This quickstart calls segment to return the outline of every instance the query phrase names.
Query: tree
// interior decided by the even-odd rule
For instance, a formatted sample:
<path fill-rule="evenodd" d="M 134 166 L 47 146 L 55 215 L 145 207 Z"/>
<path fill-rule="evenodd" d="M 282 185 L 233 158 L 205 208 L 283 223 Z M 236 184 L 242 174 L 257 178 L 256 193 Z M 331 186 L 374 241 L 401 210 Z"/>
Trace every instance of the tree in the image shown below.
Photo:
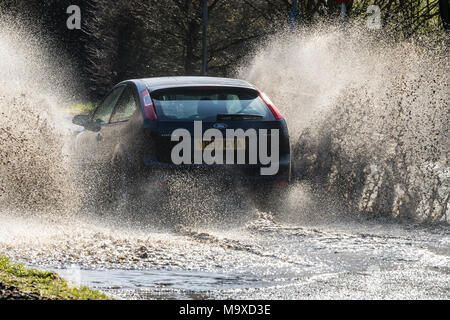
<path fill-rule="evenodd" d="M 76 0 L 76 4 L 82 8 L 82 30 L 69 30 L 66 26 L 66 8 L 74 2 L 70 0 L 0 0 L 0 14 L 8 14 L 27 22 L 33 31 L 42 35 L 50 47 L 58 48 L 70 58 L 80 72 L 80 83 L 84 83 L 91 98 L 98 99 L 115 83 L 128 78 L 174 75 L 199 75 L 201 68 L 201 36 L 203 0 L 131 0 L 123 2 L 107 0 Z M 208 0 L 209 17 L 208 26 L 208 75 L 229 75 L 238 61 L 250 53 L 253 45 L 265 37 L 287 26 L 289 12 L 293 6 L 291 0 Z M 380 7 L 384 30 L 383 35 L 390 35 L 399 38 L 408 38 L 420 32 L 432 33 L 449 29 L 449 5 L 447 0 L 354 0 L 346 7 L 350 20 L 366 19 L 369 5 L 374 4 Z M 302 27 L 313 26 L 319 19 L 338 20 L 339 7 L 335 0 L 298 0 Z"/>
<path fill-rule="evenodd" d="M 202 0 L 132 0 L 125 3 L 100 0 L 92 1 L 89 10 L 86 34 L 86 50 L 88 57 L 86 72 L 89 76 L 89 90 L 97 98 L 103 95 L 111 85 L 127 78 L 132 78 L 162 75 L 199 75 L 201 67 L 201 50 Z M 249 52 L 250 44 L 263 36 L 271 29 L 268 21 L 260 19 L 262 7 L 255 10 L 247 4 L 237 0 L 210 0 L 208 6 L 209 12 L 208 35 L 208 69 L 210 75 L 226 75 L 239 59 Z"/>

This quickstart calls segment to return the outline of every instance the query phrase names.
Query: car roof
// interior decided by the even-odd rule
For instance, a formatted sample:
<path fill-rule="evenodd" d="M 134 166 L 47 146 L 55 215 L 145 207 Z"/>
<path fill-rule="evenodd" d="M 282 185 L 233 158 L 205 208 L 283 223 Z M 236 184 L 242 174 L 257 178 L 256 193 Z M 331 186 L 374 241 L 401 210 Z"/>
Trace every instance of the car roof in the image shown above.
<path fill-rule="evenodd" d="M 236 79 L 215 77 L 197 76 L 178 76 L 176 77 L 160 77 L 141 79 L 140 80 L 144 82 L 150 92 L 161 89 L 178 87 L 203 86 L 213 86 L 236 87 L 247 88 L 256 90 L 256 87 L 247 82 L 243 80 Z"/>

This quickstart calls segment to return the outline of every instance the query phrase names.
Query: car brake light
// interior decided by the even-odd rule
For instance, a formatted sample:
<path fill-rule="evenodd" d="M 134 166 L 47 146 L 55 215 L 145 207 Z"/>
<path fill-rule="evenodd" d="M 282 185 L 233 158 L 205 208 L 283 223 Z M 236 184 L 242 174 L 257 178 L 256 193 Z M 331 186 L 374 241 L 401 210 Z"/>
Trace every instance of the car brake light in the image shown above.
<path fill-rule="evenodd" d="M 259 95 L 269 108 L 276 119 L 282 119 L 283 117 L 279 111 L 275 106 L 268 96 L 264 93 L 260 91 L 258 91 Z"/>
<path fill-rule="evenodd" d="M 280 181 L 278 182 L 277 182 L 276 186 L 279 188 L 283 188 L 287 186 L 288 186 L 288 182 L 286 181 Z"/>
<path fill-rule="evenodd" d="M 152 100 L 148 91 L 149 90 L 144 90 L 142 93 L 142 97 L 144 105 L 144 111 L 147 119 L 152 120 L 157 120 L 157 117 L 155 108 Z"/>

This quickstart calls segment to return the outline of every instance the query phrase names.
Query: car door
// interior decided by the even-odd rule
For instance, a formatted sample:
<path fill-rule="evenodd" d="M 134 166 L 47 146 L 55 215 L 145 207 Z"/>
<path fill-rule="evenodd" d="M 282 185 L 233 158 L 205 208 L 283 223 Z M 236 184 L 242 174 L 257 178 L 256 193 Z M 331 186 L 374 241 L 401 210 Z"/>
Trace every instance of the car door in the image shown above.
<path fill-rule="evenodd" d="M 118 102 L 115 107 L 111 117 L 109 128 L 110 129 L 109 136 L 112 140 L 113 153 L 111 159 L 120 161 L 125 160 L 127 165 L 130 165 L 133 160 L 134 150 L 131 149 L 136 145 L 137 135 L 141 126 L 138 124 L 143 122 L 138 116 L 140 111 L 137 90 L 135 86 L 129 83 L 124 89 Z"/>
<path fill-rule="evenodd" d="M 111 159 L 112 149 L 112 136 L 113 132 L 110 121 L 114 108 L 117 104 L 126 86 L 124 85 L 120 85 L 111 90 L 94 112 L 92 117 L 92 121 L 97 123 L 101 130 L 94 132 L 95 131 L 84 130 L 77 138 L 77 151 L 81 154 L 84 161 L 92 164 L 96 163 L 103 164 Z"/>

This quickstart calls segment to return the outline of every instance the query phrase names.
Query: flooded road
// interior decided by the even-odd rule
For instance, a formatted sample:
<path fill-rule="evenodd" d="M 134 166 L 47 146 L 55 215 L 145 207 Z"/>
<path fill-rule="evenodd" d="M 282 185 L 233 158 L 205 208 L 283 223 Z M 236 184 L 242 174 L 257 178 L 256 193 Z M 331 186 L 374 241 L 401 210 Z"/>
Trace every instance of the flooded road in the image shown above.
<path fill-rule="evenodd" d="M 280 222 L 269 215 L 254 211 L 242 225 L 188 228 L 179 226 L 170 230 L 159 230 L 138 224 L 77 219 L 70 221 L 46 224 L 25 218 L 19 224 L 17 218 L 13 218 L 0 226 L 0 253 L 33 266 L 54 270 L 75 284 L 81 284 L 96 288 L 118 298 L 137 299 L 370 299 L 450 299 L 450 231 L 446 226 L 422 227 L 408 227 L 394 223 L 348 219 L 345 223 L 304 223 Z"/>

